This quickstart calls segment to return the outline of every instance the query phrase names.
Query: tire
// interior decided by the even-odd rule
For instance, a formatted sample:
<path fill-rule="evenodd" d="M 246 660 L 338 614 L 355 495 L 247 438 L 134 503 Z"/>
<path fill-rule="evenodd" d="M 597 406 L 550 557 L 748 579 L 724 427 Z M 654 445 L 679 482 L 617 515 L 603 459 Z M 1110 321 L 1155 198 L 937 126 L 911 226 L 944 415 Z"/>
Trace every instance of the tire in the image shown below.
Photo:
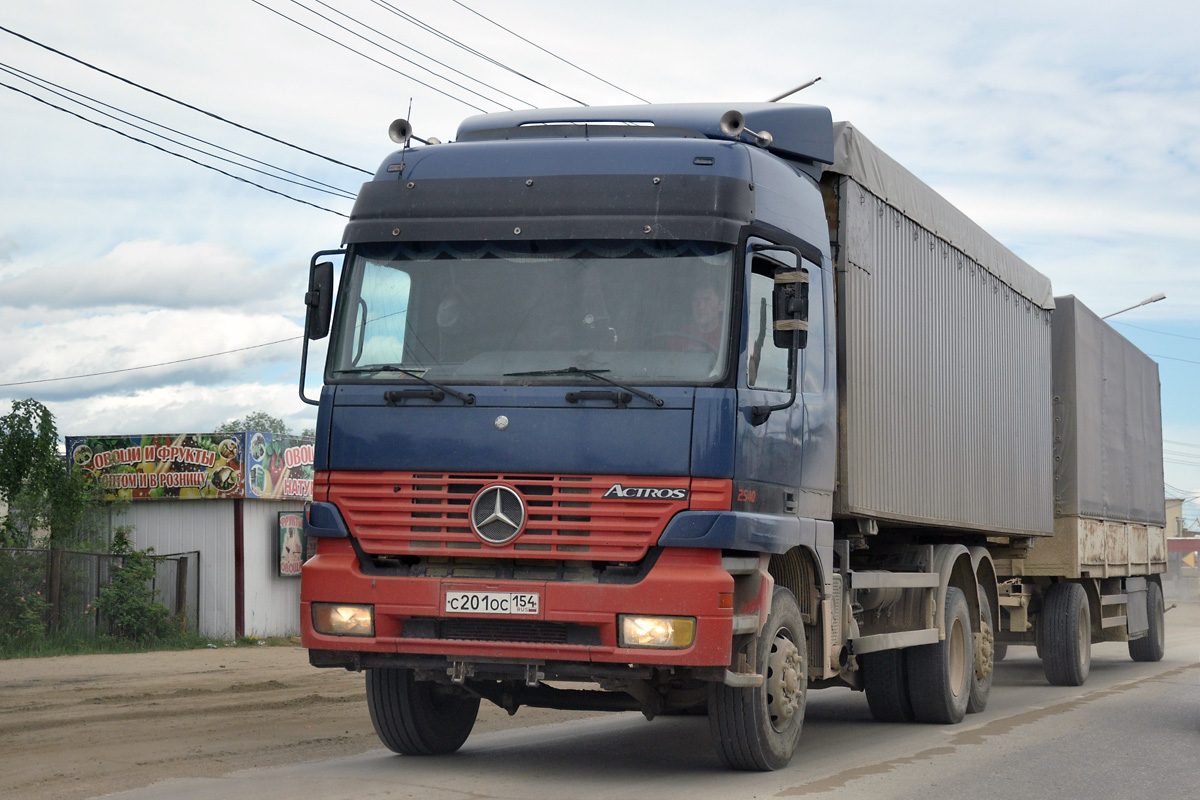
<path fill-rule="evenodd" d="M 1157 662 L 1163 658 L 1165 651 L 1164 600 L 1160 586 L 1156 583 L 1148 582 L 1146 600 L 1149 626 L 1146 635 L 1140 638 L 1128 641 L 1129 656 L 1136 662 Z"/>
<path fill-rule="evenodd" d="M 970 696 L 974 673 L 974 649 L 971 619 L 968 606 L 962 591 L 955 587 L 947 587 L 945 604 L 945 638 L 937 643 L 909 648 L 907 654 L 909 696 L 916 721 L 939 724 L 954 724 L 960 722 L 965 715 Z"/>
<path fill-rule="evenodd" d="M 993 643 L 993 658 L 994 664 L 1004 660 L 1007 653 L 1008 645 L 1001 643 Z"/>
<path fill-rule="evenodd" d="M 480 700 L 457 687 L 448 687 L 433 683 L 416 681 L 408 669 L 386 668 L 366 670 L 366 691 L 371 720 L 379 739 L 392 751 L 402 755 L 436 755 L 452 753 L 458 750 L 469 736 L 477 717 Z"/>
<path fill-rule="evenodd" d="M 978 592 L 979 597 L 981 646 L 975 650 L 975 666 L 967 709 L 967 713 L 979 713 L 986 709 L 994 674 L 995 652 L 996 647 L 994 640 L 996 622 L 986 593 L 981 586 Z"/>
<path fill-rule="evenodd" d="M 864 654 L 859 657 L 862 667 L 865 694 L 873 718 L 880 722 L 911 722 L 915 719 L 908 693 L 904 650 L 886 650 Z"/>
<path fill-rule="evenodd" d="M 1090 609 L 1085 590 L 1081 584 L 1064 582 L 1052 584 L 1046 592 L 1042 613 L 1042 646 L 1044 671 L 1050 684 L 1061 686 L 1080 686 L 1085 682 L 1090 671 L 1091 639 Z"/>
<path fill-rule="evenodd" d="M 715 683 L 711 685 L 708 704 L 710 732 L 716 751 L 724 763 L 733 769 L 767 771 L 785 767 L 798 747 L 805 711 L 807 683 L 807 651 L 803 621 L 794 596 L 786 588 L 776 587 L 773 594 L 771 611 L 766 624 L 756 640 L 756 662 L 765 679 L 761 687 L 737 688 Z"/>

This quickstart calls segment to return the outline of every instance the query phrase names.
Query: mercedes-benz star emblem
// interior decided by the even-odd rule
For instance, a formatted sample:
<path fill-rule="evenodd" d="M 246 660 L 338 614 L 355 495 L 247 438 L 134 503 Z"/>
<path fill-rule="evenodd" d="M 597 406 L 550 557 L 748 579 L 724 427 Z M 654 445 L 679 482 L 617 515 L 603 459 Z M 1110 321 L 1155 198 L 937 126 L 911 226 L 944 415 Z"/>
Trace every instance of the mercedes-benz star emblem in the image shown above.
<path fill-rule="evenodd" d="M 472 503 L 470 513 L 472 527 L 478 536 L 490 544 L 501 545 L 513 540 L 523 529 L 526 519 L 525 505 L 520 495 L 511 488 L 501 485 L 493 485 L 485 488 L 477 494 Z"/>

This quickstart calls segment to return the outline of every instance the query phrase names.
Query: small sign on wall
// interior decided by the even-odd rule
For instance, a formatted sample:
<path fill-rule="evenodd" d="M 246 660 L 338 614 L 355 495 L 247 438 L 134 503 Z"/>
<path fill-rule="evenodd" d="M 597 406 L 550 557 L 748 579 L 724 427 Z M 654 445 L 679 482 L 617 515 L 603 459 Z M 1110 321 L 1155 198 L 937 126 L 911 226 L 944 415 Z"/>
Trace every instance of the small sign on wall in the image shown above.
<path fill-rule="evenodd" d="M 278 577 L 299 578 L 301 574 L 301 569 L 305 556 L 305 538 L 303 524 L 303 512 L 290 511 L 278 513 L 277 545 Z"/>

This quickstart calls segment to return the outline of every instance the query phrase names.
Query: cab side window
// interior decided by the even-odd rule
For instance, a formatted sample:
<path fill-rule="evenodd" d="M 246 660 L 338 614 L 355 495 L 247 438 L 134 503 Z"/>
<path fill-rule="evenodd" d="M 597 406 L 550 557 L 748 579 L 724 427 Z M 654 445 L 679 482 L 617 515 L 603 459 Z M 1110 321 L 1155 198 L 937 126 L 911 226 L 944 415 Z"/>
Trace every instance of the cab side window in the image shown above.
<path fill-rule="evenodd" d="M 753 260 L 750 280 L 748 309 L 749 321 L 748 367 L 747 384 L 751 388 L 787 391 L 789 387 L 788 376 L 788 349 L 776 347 L 773 340 L 773 314 L 772 309 L 775 271 L 785 267 L 774 260 L 757 255 Z"/>

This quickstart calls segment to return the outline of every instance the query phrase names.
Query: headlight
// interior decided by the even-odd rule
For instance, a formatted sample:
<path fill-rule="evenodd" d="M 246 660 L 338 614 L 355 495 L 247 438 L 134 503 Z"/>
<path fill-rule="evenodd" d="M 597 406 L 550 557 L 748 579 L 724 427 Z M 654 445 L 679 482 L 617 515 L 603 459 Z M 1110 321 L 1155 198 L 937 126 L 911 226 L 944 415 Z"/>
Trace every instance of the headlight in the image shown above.
<path fill-rule="evenodd" d="M 312 620 L 314 629 L 319 633 L 331 635 L 362 636 L 368 637 L 374 636 L 373 613 L 373 606 L 329 603 L 312 603 Z"/>
<path fill-rule="evenodd" d="M 690 646 L 694 643 L 696 622 L 693 617 L 658 617 L 627 615 L 619 615 L 620 641 L 622 647 L 685 648 Z"/>

